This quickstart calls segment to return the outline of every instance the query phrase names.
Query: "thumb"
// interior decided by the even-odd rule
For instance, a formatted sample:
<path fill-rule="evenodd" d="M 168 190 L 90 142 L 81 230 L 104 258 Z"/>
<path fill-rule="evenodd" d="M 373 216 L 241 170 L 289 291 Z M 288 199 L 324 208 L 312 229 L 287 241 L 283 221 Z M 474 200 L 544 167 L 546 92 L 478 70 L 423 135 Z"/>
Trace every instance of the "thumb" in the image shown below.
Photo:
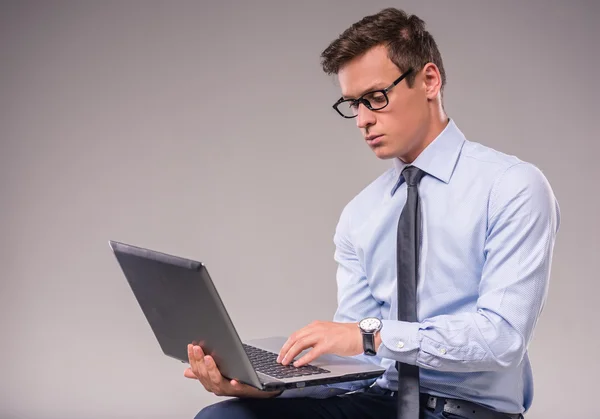
<path fill-rule="evenodd" d="M 237 380 L 233 379 L 234 380 L 230 380 L 229 383 L 233 389 L 237 392 L 243 391 L 245 388 L 245 386 Z"/>
<path fill-rule="evenodd" d="M 251 394 L 255 389 L 252 387 L 238 381 L 234 379 L 229 382 L 234 391 L 239 394 Z"/>

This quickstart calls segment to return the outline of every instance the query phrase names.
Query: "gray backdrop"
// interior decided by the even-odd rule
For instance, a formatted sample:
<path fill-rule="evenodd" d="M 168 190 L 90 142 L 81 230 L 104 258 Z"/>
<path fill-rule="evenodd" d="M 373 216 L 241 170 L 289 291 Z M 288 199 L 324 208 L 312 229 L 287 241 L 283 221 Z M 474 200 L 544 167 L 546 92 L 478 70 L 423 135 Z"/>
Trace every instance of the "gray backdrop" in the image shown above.
<path fill-rule="evenodd" d="M 530 348 L 536 384 L 535 403 L 528 418 L 600 417 L 593 407 L 600 373 L 597 295 L 600 289 L 596 267 L 599 251 L 598 144 L 597 127 L 599 87 L 597 82 L 600 1 L 433 2 L 401 1 L 211 1 L 190 2 L 128 1 L 81 2 L 27 1 L 3 2 L 0 8 L 0 233 L 1 293 L 0 418 L 191 418 L 202 407 L 217 400 L 196 382 L 183 378 L 184 365 L 163 355 L 107 245 L 107 239 L 117 239 L 205 261 L 243 338 L 274 334 L 286 335 L 315 319 L 331 319 L 336 305 L 332 235 L 341 209 L 351 198 L 392 163 L 375 159 L 352 122 L 338 117 L 330 107 L 340 94 L 335 77 L 326 76 L 319 67 L 319 53 L 349 24 L 388 5 L 400 7 L 423 18 L 440 46 L 448 76 L 445 109 L 469 138 L 537 164 L 550 180 L 562 208 L 562 227 L 558 235 L 548 301 Z"/>

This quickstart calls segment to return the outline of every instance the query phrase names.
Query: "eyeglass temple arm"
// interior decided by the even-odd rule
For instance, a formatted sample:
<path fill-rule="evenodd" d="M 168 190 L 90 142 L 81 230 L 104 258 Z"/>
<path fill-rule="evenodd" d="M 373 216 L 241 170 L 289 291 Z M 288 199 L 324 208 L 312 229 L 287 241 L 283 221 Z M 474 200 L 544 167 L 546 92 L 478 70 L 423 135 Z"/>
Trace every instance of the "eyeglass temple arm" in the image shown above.
<path fill-rule="evenodd" d="M 397 79 L 387 88 L 385 90 L 386 92 L 390 89 L 395 86 L 399 83 L 410 74 L 413 70 L 414 69 L 410 68 Z"/>

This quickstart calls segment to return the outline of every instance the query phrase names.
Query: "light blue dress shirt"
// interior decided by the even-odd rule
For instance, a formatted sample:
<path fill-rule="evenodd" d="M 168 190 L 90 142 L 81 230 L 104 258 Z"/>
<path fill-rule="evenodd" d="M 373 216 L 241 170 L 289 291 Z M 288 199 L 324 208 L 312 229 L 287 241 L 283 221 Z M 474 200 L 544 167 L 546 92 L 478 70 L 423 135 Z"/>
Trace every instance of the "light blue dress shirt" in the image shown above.
<path fill-rule="evenodd" d="M 383 319 L 382 342 L 375 357 L 360 355 L 356 357 L 384 366 L 387 372 L 375 381 L 382 387 L 397 391 L 395 360 L 420 366 L 421 391 L 434 395 L 469 400 L 506 413 L 523 413 L 531 406 L 533 395 L 533 378 L 527 350 L 547 295 L 553 250 L 560 219 L 559 207 L 551 188 L 541 171 L 531 164 L 466 139 L 452 119 L 444 130 L 418 157 L 412 164 L 426 172 L 419 186 L 422 216 L 422 233 L 417 297 L 418 323 L 397 321 L 396 240 L 398 218 L 406 201 L 407 191 L 401 174 L 404 164 L 396 158 L 392 167 L 358 194 L 342 211 L 334 236 L 338 291 L 338 307 L 334 317 L 335 322 L 357 322 L 369 316 Z M 372 385 L 372 380 L 285 391 L 280 397 L 326 397 Z"/>

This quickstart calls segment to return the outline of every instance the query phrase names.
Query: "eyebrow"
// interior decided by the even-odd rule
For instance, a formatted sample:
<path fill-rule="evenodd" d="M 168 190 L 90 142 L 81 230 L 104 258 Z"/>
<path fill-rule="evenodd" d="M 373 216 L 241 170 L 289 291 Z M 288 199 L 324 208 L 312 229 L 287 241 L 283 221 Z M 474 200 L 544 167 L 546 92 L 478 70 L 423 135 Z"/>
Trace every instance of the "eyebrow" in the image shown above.
<path fill-rule="evenodd" d="M 377 87 L 384 84 L 383 80 L 382 82 L 378 82 L 374 83 L 369 87 L 361 92 L 357 97 L 361 96 L 371 91 L 378 90 L 382 90 L 388 87 L 388 83 L 384 86 L 380 87 Z M 352 98 L 350 97 L 342 95 L 343 100 L 344 99 L 350 99 Z M 353 99 L 357 98 L 355 97 L 351 99 Z"/>

